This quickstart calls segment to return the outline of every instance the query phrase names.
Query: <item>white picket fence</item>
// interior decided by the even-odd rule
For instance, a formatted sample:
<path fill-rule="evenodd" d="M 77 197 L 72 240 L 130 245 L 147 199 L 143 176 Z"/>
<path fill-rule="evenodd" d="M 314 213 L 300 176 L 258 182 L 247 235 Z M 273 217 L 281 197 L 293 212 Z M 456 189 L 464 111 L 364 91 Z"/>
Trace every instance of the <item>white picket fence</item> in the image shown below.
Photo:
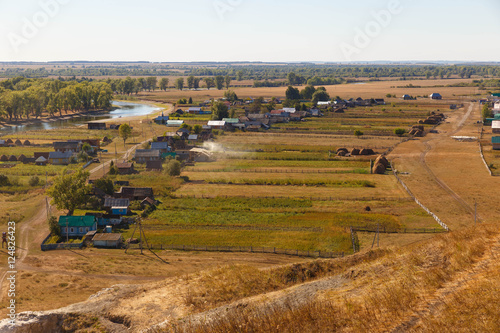
<path fill-rule="evenodd" d="M 398 181 L 408 193 L 421 208 L 423 209 L 436 220 L 438 224 L 446 230 L 448 231 L 450 230 L 448 226 L 443 222 L 441 220 L 438 216 L 431 211 L 425 206 L 417 199 L 406 185 L 400 178 L 397 174 L 392 164 L 392 162 L 390 162 L 392 171 L 393 170 L 394 175 Z"/>

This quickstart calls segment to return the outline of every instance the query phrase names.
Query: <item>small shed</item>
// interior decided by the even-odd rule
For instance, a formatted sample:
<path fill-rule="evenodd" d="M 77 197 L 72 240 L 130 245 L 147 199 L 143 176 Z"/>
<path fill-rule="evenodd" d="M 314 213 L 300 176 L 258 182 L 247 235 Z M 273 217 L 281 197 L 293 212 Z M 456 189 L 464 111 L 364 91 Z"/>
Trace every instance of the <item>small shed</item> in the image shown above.
<path fill-rule="evenodd" d="M 134 172 L 134 164 L 130 162 L 117 162 L 116 165 L 119 174 L 124 175 L 133 174 Z"/>
<path fill-rule="evenodd" d="M 437 100 L 441 100 L 442 98 L 441 94 L 437 93 L 434 93 L 429 96 L 432 99 Z"/>
<path fill-rule="evenodd" d="M 94 123 L 88 123 L 88 129 L 91 130 L 106 130 L 106 123 L 100 122 L 96 122 Z"/>
<path fill-rule="evenodd" d="M 500 137 L 496 136 L 491 138 L 493 139 L 492 140 L 493 150 L 500 150 Z"/>
<path fill-rule="evenodd" d="M 166 124 L 167 127 L 179 127 L 183 125 L 184 123 L 184 121 L 182 120 L 168 120 Z"/>
<path fill-rule="evenodd" d="M 47 159 L 43 156 L 38 157 L 35 161 L 35 164 L 40 166 L 44 166 L 47 165 L 48 159 Z"/>
<path fill-rule="evenodd" d="M 500 120 L 496 120 L 492 121 L 492 132 L 495 134 L 500 134 Z"/>
<path fill-rule="evenodd" d="M 121 215 L 119 216 L 127 215 L 128 213 L 128 206 L 124 206 L 120 207 L 112 207 L 111 210 L 111 214 L 114 215 Z"/>
<path fill-rule="evenodd" d="M 94 236 L 92 240 L 93 244 L 94 247 L 115 248 L 120 248 L 123 243 L 123 239 L 121 234 L 117 233 L 99 233 Z"/>
<path fill-rule="evenodd" d="M 147 171 L 151 171 L 156 170 L 154 171 L 159 171 L 163 170 L 162 161 L 160 160 L 157 160 L 153 161 L 147 161 L 146 164 L 146 169 Z"/>

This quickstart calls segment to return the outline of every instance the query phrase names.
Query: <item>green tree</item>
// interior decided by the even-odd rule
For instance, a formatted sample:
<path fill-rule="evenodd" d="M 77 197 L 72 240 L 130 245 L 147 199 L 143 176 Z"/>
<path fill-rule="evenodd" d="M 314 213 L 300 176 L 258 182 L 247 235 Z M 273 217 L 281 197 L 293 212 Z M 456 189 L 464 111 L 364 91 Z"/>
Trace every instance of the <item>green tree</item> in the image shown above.
<path fill-rule="evenodd" d="M 193 130 L 195 134 L 199 134 L 201 133 L 203 128 L 202 125 L 196 124 L 195 126 L 194 124 Z"/>
<path fill-rule="evenodd" d="M 46 191 L 48 196 L 52 197 L 52 202 L 59 210 L 68 210 L 68 215 L 72 215 L 75 209 L 87 203 L 89 199 L 89 195 L 91 191 L 91 185 L 86 184 L 89 176 L 89 173 L 83 170 L 79 169 L 73 173 L 69 173 L 64 169 L 61 174 L 55 178 L 52 186 Z"/>
<path fill-rule="evenodd" d="M 294 72 L 290 72 L 287 76 L 287 81 L 289 85 L 293 85 L 297 84 L 297 77 L 295 73 Z"/>
<path fill-rule="evenodd" d="M 214 79 L 210 77 L 206 77 L 205 79 L 204 77 L 204 81 L 208 91 L 209 89 L 210 91 L 210 88 L 215 86 L 215 82 Z"/>
<path fill-rule="evenodd" d="M 166 91 L 167 87 L 168 89 L 169 79 L 167 78 L 161 78 L 159 85 L 160 90 L 162 90 Z"/>
<path fill-rule="evenodd" d="M 192 97 L 189 97 L 188 104 L 191 104 L 189 105 L 193 104 L 193 102 Z"/>
<path fill-rule="evenodd" d="M 157 86 L 157 77 L 148 77 L 146 80 L 147 86 L 149 91 L 153 90 L 154 92 Z"/>
<path fill-rule="evenodd" d="M 299 100 L 300 98 L 300 93 L 298 89 L 291 86 L 288 86 L 287 90 L 286 91 L 286 99 L 291 100 Z"/>
<path fill-rule="evenodd" d="M 215 78 L 215 83 L 216 87 L 218 90 L 222 90 L 224 86 L 224 81 L 225 81 L 223 76 L 219 75 L 218 74 Z"/>
<path fill-rule="evenodd" d="M 114 185 L 112 180 L 106 177 L 104 178 L 100 178 L 96 180 L 95 179 L 94 185 L 95 187 L 100 189 L 101 190 L 105 193 L 111 196 L 114 194 Z"/>
<path fill-rule="evenodd" d="M 61 237 L 61 231 L 60 226 L 56 217 L 54 216 L 50 216 L 48 220 L 49 230 L 51 235 Z"/>
<path fill-rule="evenodd" d="M 181 164 L 179 161 L 172 159 L 167 162 L 164 169 L 165 169 L 165 172 L 170 176 L 179 176 L 181 173 Z"/>
<path fill-rule="evenodd" d="M 315 105 L 318 101 L 326 101 L 330 100 L 330 96 L 329 95 L 326 91 L 318 89 L 313 95 L 312 97 L 312 101 Z"/>
<path fill-rule="evenodd" d="M 188 77 L 187 80 L 188 89 L 193 89 L 194 87 L 194 85 L 195 77 L 192 75 Z"/>
<path fill-rule="evenodd" d="M 212 119 L 215 120 L 221 120 L 224 118 L 228 118 L 229 116 L 228 108 L 224 103 L 219 101 L 219 102 L 214 103 L 211 108 L 212 114 Z"/>
<path fill-rule="evenodd" d="M 365 134 L 360 130 L 355 130 L 354 133 L 355 136 L 359 138 L 363 135 Z"/>
<path fill-rule="evenodd" d="M 226 90 L 228 91 L 224 92 L 224 96 L 228 101 L 232 101 L 233 102 L 237 100 L 238 100 L 238 96 L 236 94 L 233 90 Z"/>
<path fill-rule="evenodd" d="M 180 77 L 182 78 L 178 78 L 175 82 L 175 88 L 182 91 L 184 87 L 184 78 Z"/>
<path fill-rule="evenodd" d="M 226 89 L 229 89 L 230 88 L 231 80 L 232 80 L 230 76 L 228 75 L 225 76 L 225 81 Z"/>
<path fill-rule="evenodd" d="M 482 108 L 482 112 L 481 112 L 483 120 L 483 121 L 487 118 L 492 118 L 493 116 L 492 112 L 488 105 L 489 104 L 484 104 Z"/>
<path fill-rule="evenodd" d="M 396 128 L 394 131 L 395 135 L 399 136 L 399 137 L 403 136 L 406 132 L 406 130 L 402 128 Z"/>
<path fill-rule="evenodd" d="M 124 145 L 125 147 L 126 140 L 131 136 L 132 132 L 132 130 L 131 128 L 127 123 L 120 125 L 119 130 L 119 135 L 124 141 Z"/>
<path fill-rule="evenodd" d="M 307 100 L 311 100 L 313 95 L 316 91 L 315 87 L 311 85 L 307 85 L 300 93 L 300 94 L 302 98 Z"/>

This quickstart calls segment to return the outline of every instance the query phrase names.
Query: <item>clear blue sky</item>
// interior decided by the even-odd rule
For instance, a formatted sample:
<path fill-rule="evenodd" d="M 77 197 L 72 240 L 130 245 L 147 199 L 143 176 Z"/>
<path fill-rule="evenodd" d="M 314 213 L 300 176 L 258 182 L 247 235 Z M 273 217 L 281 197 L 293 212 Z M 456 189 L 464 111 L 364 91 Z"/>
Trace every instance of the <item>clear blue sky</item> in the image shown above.
<path fill-rule="evenodd" d="M 84 0 L 32 0 L 14 1 L 0 0 L 0 61 L 110 60 L 119 61 L 317 61 L 438 60 L 477 61 L 500 61 L 500 0 L 349 0 L 270 0 L 186 0 L 182 1 L 160 0 Z M 400 10 L 393 14 L 384 26 L 377 22 L 372 13 L 388 9 L 389 3 L 399 3 Z M 371 35 L 364 45 L 356 44 L 355 39 L 359 32 L 366 33 L 367 26 Z M 62 3 L 50 15 L 46 15 L 40 3 Z M 26 28 L 34 23 L 36 30 Z"/>

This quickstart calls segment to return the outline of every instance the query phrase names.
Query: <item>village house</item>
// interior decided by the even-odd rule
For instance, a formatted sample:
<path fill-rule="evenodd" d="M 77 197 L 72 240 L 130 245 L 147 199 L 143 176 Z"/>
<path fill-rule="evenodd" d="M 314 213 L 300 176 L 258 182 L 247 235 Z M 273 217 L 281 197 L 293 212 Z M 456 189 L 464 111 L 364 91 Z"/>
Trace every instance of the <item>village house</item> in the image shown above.
<path fill-rule="evenodd" d="M 161 125 L 165 125 L 169 119 L 169 117 L 168 116 L 164 116 L 162 112 L 161 116 L 159 116 L 156 118 L 152 120 L 157 124 Z"/>
<path fill-rule="evenodd" d="M 57 151 L 55 152 L 50 152 L 49 154 L 49 158 L 48 160 L 50 164 L 55 165 L 66 165 L 70 164 L 72 155 L 74 154 L 70 151 L 66 152 L 61 152 Z"/>
<path fill-rule="evenodd" d="M 35 164 L 39 166 L 43 166 L 47 165 L 48 161 L 49 160 L 44 157 L 45 156 L 41 156 L 36 159 L 35 160 Z"/>
<path fill-rule="evenodd" d="M 88 129 L 91 130 L 106 130 L 106 123 L 100 122 L 91 122 L 93 123 L 88 123 Z"/>
<path fill-rule="evenodd" d="M 143 200 L 148 197 L 150 198 L 154 198 L 153 192 L 152 188 L 146 188 L 126 187 L 121 187 L 119 191 L 114 193 L 114 197 L 117 198 L 127 198 L 131 200 L 132 201 L 139 200 Z"/>
<path fill-rule="evenodd" d="M 132 162 L 128 162 L 122 161 L 124 162 L 117 162 L 116 165 L 119 174 L 122 175 L 127 175 L 132 174 L 136 171 L 134 169 L 134 165 Z"/>
<path fill-rule="evenodd" d="M 95 216 L 60 216 L 58 222 L 61 232 L 62 237 L 81 237 L 85 236 L 88 232 L 93 230 L 97 230 L 97 220 Z"/>
<path fill-rule="evenodd" d="M 53 142 L 53 146 L 55 151 L 58 152 L 69 152 L 76 153 L 80 152 L 82 144 L 78 141 L 65 141 L 63 142 Z"/>
<path fill-rule="evenodd" d="M 134 158 L 136 162 L 140 164 L 144 164 L 148 161 L 153 161 L 162 159 L 161 158 L 161 154 L 159 150 L 155 149 L 137 149 L 135 152 L 135 156 Z"/>
<path fill-rule="evenodd" d="M 188 114 L 192 114 L 196 115 L 198 114 L 202 114 L 202 108 L 200 107 L 192 107 L 188 108 L 187 112 Z"/>
<path fill-rule="evenodd" d="M 177 130 L 175 134 L 181 138 L 182 140 L 186 140 L 189 136 L 190 132 L 187 128 L 181 128 Z"/>
<path fill-rule="evenodd" d="M 166 153 L 171 151 L 171 149 L 168 142 L 160 142 L 156 141 L 158 142 L 152 142 L 151 145 L 151 149 L 158 150 L 162 153 Z"/>

